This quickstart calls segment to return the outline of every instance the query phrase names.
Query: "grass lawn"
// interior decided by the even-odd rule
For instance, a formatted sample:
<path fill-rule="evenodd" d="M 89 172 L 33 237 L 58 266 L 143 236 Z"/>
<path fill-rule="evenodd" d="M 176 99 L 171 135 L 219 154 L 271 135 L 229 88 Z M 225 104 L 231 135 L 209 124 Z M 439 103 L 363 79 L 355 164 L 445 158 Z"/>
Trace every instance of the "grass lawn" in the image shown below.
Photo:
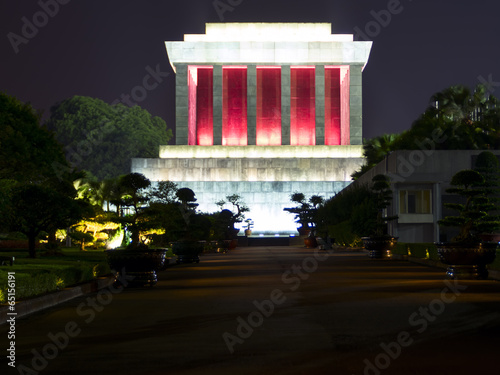
<path fill-rule="evenodd" d="M 15 272 L 16 285 L 15 290 L 17 300 L 55 291 L 62 288 L 91 280 L 96 277 L 102 276 L 111 273 L 106 261 L 105 253 L 101 250 L 81 251 L 75 248 L 63 248 L 55 255 L 44 255 L 46 250 L 37 250 L 37 259 L 28 258 L 28 250 L 0 250 L 0 257 L 15 257 L 14 266 L 0 266 L 0 303 L 6 303 L 8 272 Z"/>

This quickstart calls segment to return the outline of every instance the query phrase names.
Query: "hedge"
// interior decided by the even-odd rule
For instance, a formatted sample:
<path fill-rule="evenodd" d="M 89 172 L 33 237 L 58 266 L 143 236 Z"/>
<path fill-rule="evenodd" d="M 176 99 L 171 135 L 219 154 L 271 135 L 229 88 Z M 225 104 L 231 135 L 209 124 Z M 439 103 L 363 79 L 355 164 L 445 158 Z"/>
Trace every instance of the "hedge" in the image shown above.
<path fill-rule="evenodd" d="M 328 231 L 329 235 L 333 240 L 337 244 L 341 246 L 352 247 L 361 246 L 361 241 L 360 237 L 355 234 L 351 231 L 351 226 L 350 221 L 341 222 L 343 223 L 328 226 Z"/>
<path fill-rule="evenodd" d="M 108 265 L 104 263 L 65 261 L 51 259 L 49 264 L 46 260 L 36 259 L 16 259 L 14 266 L 0 266 L 0 303 L 5 303 L 7 298 L 7 290 L 8 272 L 15 272 L 16 282 L 16 300 L 52 292 L 65 287 L 89 281 L 98 276 L 102 276 L 111 273 Z"/>

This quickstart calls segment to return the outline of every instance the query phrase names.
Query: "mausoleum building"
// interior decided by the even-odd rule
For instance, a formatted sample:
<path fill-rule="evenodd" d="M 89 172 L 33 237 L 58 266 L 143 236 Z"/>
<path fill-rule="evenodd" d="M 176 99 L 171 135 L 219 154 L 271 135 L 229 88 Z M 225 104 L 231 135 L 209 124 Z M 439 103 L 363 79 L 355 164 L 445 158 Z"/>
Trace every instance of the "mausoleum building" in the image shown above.
<path fill-rule="evenodd" d="M 133 159 L 131 171 L 143 173 L 153 181 L 169 180 L 194 190 L 202 211 L 216 211 L 215 203 L 231 194 L 239 194 L 250 209 L 247 216 L 254 221 L 254 232 L 292 234 L 296 228 L 291 215 L 282 210 L 290 205 L 290 195 L 294 192 L 321 195 L 328 199 L 351 183 L 351 173 L 362 165 L 362 72 L 368 61 L 372 42 L 355 42 L 352 35 L 332 34 L 330 23 L 219 23 L 206 25 L 206 35 L 184 35 L 184 41 L 166 42 L 167 53 L 176 77 L 176 146 L 160 146 L 159 159 Z"/>

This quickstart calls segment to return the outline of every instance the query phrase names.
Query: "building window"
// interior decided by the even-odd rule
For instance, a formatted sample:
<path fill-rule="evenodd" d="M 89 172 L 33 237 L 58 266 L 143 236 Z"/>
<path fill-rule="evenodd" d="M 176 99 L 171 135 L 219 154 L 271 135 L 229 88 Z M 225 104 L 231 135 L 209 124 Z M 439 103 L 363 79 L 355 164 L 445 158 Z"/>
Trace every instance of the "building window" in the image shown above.
<path fill-rule="evenodd" d="M 431 190 L 401 190 L 399 198 L 400 198 L 399 213 L 402 214 L 432 214 L 432 198 Z"/>

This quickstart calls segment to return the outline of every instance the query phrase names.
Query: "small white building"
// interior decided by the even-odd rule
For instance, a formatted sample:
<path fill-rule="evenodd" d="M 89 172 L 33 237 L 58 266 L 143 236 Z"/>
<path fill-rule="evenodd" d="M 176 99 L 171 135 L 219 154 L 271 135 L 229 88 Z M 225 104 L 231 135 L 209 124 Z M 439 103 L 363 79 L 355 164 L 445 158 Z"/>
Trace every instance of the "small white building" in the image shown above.
<path fill-rule="evenodd" d="M 433 150 L 429 147 L 429 149 L 400 151 L 393 152 L 381 162 L 358 179 L 351 185 L 370 184 L 375 175 L 382 174 L 390 177 L 393 194 L 393 203 L 388 209 L 388 216 L 398 215 L 399 219 L 389 222 L 389 234 L 399 238 L 399 242 L 416 243 L 429 243 L 443 241 L 449 241 L 456 233 L 452 228 L 440 227 L 437 222 L 444 217 L 456 213 L 445 208 L 443 204 L 455 202 L 458 196 L 446 193 L 446 189 L 450 187 L 450 182 L 454 174 L 463 169 L 473 169 L 477 156 L 483 151 L 479 150 Z M 500 150 L 489 150 L 498 157 L 500 157 Z"/>

